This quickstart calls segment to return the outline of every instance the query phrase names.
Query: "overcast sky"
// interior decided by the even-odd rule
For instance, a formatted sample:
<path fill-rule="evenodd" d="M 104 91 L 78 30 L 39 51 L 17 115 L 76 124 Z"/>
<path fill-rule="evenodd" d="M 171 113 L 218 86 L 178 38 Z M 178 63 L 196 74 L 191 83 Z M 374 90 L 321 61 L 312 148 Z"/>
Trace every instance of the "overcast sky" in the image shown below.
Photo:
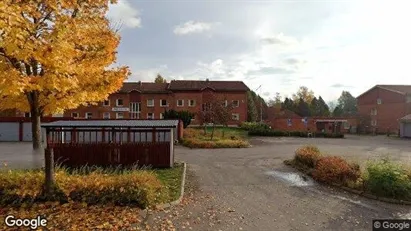
<path fill-rule="evenodd" d="M 289 96 L 304 84 L 327 101 L 336 100 L 343 90 L 348 90 L 355 96 L 377 84 L 411 84 L 411 68 L 409 68 L 411 48 L 411 35 L 409 23 L 411 19 L 409 12 L 411 4 L 406 1 L 375 0 L 371 1 L 280 1 L 178 0 L 171 1 L 163 0 L 119 0 L 118 4 L 110 7 L 109 18 L 122 24 L 121 34 L 122 38 L 118 56 L 118 64 L 128 65 L 133 73 L 129 81 L 152 81 L 158 72 L 168 80 L 179 79 L 242 80 L 253 90 L 262 85 L 261 93 L 266 98 L 272 98 L 278 91 L 283 96 Z"/>

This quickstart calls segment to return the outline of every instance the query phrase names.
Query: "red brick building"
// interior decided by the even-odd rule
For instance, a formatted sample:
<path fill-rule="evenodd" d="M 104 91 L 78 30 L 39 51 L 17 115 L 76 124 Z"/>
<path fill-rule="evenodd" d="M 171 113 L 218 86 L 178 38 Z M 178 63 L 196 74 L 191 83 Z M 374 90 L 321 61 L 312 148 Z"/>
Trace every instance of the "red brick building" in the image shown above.
<path fill-rule="evenodd" d="M 99 119 L 103 118 L 132 119 L 162 119 L 164 111 L 169 109 L 180 110 L 187 110 L 196 114 L 202 110 L 203 99 L 207 94 L 212 93 L 218 97 L 233 105 L 232 115 L 232 119 L 228 124 L 235 125 L 247 120 L 247 92 L 249 89 L 242 81 L 210 81 L 174 80 L 169 83 L 128 82 L 124 83 L 123 87 L 116 93 L 109 96 L 109 99 L 94 106 L 80 107 L 76 109 L 66 111 L 63 115 L 69 117 Z M 199 118 L 194 118 L 191 124 L 196 125 L 200 124 Z"/>
<path fill-rule="evenodd" d="M 411 113 L 411 85 L 377 85 L 357 97 L 357 104 L 359 115 L 363 118 L 365 131 L 379 133 L 397 133 L 399 129 L 399 122 L 398 120 L 406 115 Z"/>

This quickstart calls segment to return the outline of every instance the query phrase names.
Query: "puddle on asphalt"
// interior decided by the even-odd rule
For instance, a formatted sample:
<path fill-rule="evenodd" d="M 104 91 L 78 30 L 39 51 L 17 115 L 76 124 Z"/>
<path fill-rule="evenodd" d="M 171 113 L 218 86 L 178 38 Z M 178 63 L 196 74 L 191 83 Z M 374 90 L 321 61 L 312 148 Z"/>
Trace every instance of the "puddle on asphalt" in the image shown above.
<path fill-rule="evenodd" d="M 269 171 L 265 174 L 272 176 L 281 180 L 292 185 L 297 186 L 310 186 L 314 185 L 314 181 L 310 178 L 305 176 L 303 176 L 297 173 L 286 172 L 274 171 Z"/>

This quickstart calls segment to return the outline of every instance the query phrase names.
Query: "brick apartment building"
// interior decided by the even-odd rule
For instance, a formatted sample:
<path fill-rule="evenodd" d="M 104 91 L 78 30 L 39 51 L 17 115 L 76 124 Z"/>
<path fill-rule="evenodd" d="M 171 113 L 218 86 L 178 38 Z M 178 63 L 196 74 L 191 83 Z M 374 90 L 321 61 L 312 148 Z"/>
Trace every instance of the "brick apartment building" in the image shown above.
<path fill-rule="evenodd" d="M 125 82 L 119 91 L 109 96 L 109 99 L 94 106 L 84 106 L 73 110 L 69 110 L 64 113 L 64 117 L 68 117 L 98 119 L 162 119 L 164 111 L 169 109 L 180 110 L 187 110 L 196 114 L 202 110 L 203 103 L 203 99 L 207 94 L 212 93 L 218 97 L 225 100 L 226 104 L 231 103 L 234 107 L 232 111 L 232 118 L 229 124 L 234 125 L 247 120 L 247 92 L 249 89 L 242 81 L 212 81 L 174 80 L 168 83 L 130 82 Z M 196 125 L 200 124 L 199 118 L 194 118 L 191 124 Z"/>
<path fill-rule="evenodd" d="M 411 85 L 377 85 L 357 97 L 357 103 L 358 111 L 360 116 L 369 120 L 369 125 L 366 125 L 368 132 L 385 133 L 397 133 L 399 129 L 399 122 L 398 120 L 408 114 L 411 114 Z"/>

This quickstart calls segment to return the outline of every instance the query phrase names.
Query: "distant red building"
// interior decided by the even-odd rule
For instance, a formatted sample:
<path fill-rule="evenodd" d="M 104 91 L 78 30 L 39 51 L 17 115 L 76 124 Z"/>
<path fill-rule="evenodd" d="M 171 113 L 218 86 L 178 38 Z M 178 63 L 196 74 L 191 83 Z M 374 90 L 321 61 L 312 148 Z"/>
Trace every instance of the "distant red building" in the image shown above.
<path fill-rule="evenodd" d="M 116 93 L 109 96 L 108 100 L 101 102 L 94 106 L 80 107 L 76 109 L 65 111 L 64 116 L 79 118 L 102 119 L 106 118 L 127 119 L 162 119 L 164 111 L 169 109 L 180 110 L 187 110 L 196 114 L 202 110 L 203 102 L 203 98 L 211 92 L 218 97 L 233 105 L 232 116 L 229 125 L 236 125 L 247 120 L 247 91 L 250 89 L 241 81 L 212 81 L 174 80 L 169 83 L 128 82 L 124 83 L 122 88 Z M 196 125 L 200 124 L 199 118 L 194 118 L 191 124 Z"/>
<path fill-rule="evenodd" d="M 389 132 L 392 133 L 397 133 L 399 130 L 399 119 L 411 113 L 411 85 L 377 85 L 357 97 L 357 104 L 359 115 L 362 117 L 364 130 L 368 132 L 385 133 Z"/>

